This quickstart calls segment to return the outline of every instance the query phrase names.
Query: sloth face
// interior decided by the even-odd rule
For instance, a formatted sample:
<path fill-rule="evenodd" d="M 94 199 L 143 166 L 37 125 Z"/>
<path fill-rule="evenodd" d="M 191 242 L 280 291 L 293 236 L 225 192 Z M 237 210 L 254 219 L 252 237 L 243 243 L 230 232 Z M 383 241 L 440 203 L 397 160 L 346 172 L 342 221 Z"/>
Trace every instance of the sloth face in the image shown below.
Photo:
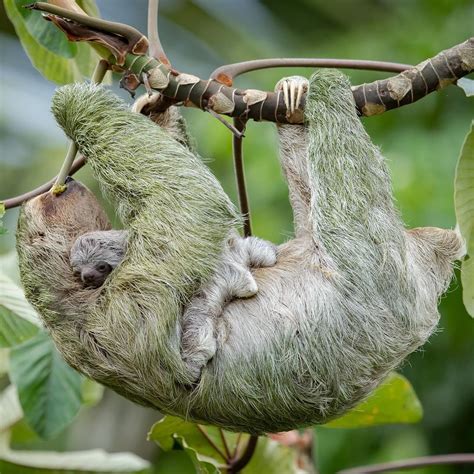
<path fill-rule="evenodd" d="M 80 278 L 85 287 L 92 288 L 97 288 L 101 286 L 112 271 L 122 260 L 125 252 L 125 240 L 123 232 L 115 231 L 98 231 L 85 234 L 79 237 L 75 242 L 71 250 L 70 257 L 70 264 L 76 276 Z"/>
<path fill-rule="evenodd" d="M 111 265 L 104 261 L 100 261 L 95 264 L 85 265 L 81 268 L 76 267 L 75 269 L 73 266 L 74 273 L 78 275 L 83 283 L 85 287 L 92 288 L 97 288 L 103 285 L 106 279 L 113 269 Z"/>

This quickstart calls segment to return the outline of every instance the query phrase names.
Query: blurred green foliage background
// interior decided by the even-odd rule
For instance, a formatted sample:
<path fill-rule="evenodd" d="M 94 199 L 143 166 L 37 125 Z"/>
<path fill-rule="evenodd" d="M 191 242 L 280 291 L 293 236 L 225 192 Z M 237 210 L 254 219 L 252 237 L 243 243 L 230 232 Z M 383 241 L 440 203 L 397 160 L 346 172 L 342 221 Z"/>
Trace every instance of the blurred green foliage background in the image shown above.
<path fill-rule="evenodd" d="M 329 2 L 322 0 L 161 0 L 160 37 L 175 68 L 205 78 L 215 68 L 226 63 L 266 57 L 332 57 L 383 60 L 415 64 L 472 36 L 474 23 L 474 3 L 470 0 L 333 0 Z M 394 426 L 356 430 L 317 429 L 316 445 L 317 461 L 322 473 L 330 473 L 346 467 L 423 455 L 473 451 L 474 444 L 474 323 L 463 309 L 458 279 L 441 302 L 442 317 L 439 331 L 422 350 L 411 356 L 401 370 L 413 384 L 425 410 L 423 422 L 412 426 Z M 375 143 L 380 145 L 391 166 L 395 195 L 407 226 L 454 227 L 453 194 L 454 170 L 459 151 L 473 115 L 473 104 L 458 87 L 450 87 L 413 105 L 363 121 Z M 49 102 L 54 89 L 32 68 L 0 6 L 0 170 L 0 199 L 26 191 L 52 177 L 58 170 L 66 149 L 66 141 L 49 114 Z M 46 443 L 35 440 L 23 424 L 17 428 L 14 440 L 24 445 L 61 449 L 103 447 L 111 451 L 132 450 L 146 457 L 154 457 L 154 447 L 145 441 L 146 429 L 159 417 L 156 413 L 136 407 L 108 392 L 98 407 L 84 410 L 73 425 L 57 439 Z M 279 243 L 292 236 L 292 219 L 285 186 L 278 164 L 274 124 L 249 123 L 244 148 L 254 233 Z M 185 110 L 186 115 L 200 151 L 232 197 L 236 198 L 231 152 L 231 133 L 212 117 L 197 110 Z M 146 1 L 97 0 L 103 18 L 129 23 L 146 32 Z M 256 72 L 238 79 L 236 86 L 270 89 L 281 76 L 296 74 L 310 74 L 310 70 L 281 69 Z M 13 250 L 17 212 L 12 211 L 4 218 L 10 233 L 0 238 L 0 254 Z M 386 76 L 376 72 L 348 71 L 353 83 L 369 82 Z M 98 193 L 97 187 L 86 168 L 76 176 Z M 431 468 L 430 473 L 472 472 L 472 468 Z"/>

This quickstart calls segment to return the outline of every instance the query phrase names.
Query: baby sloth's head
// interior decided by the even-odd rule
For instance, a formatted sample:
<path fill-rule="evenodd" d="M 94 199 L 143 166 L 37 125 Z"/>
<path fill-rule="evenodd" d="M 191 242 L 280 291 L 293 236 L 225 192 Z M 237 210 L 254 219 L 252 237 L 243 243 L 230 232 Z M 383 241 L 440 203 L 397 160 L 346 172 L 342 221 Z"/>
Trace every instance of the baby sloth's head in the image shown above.
<path fill-rule="evenodd" d="M 70 254 L 70 263 L 74 273 L 80 278 L 85 287 L 93 288 L 97 288 L 101 286 L 112 271 L 122 260 L 126 251 L 127 235 L 126 231 L 120 231 L 112 230 L 110 231 L 97 231 L 84 234 L 78 238 L 73 245 Z"/>

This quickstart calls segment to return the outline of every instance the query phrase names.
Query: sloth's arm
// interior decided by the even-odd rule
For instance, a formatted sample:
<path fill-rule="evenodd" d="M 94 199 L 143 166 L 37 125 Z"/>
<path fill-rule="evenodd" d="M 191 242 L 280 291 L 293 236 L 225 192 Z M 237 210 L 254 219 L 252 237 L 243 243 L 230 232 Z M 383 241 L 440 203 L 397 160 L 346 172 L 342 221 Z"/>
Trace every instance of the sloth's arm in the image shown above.
<path fill-rule="evenodd" d="M 404 270 L 401 258 L 405 251 L 405 241 L 403 225 L 393 204 L 391 184 L 388 170 L 378 149 L 371 141 L 357 115 L 348 79 L 336 70 L 320 70 L 313 75 L 310 82 L 300 77 L 290 77 L 278 82 L 276 89 L 281 91 L 290 109 L 298 114 L 298 91 L 308 89 L 305 111 L 305 126 L 283 125 L 278 127 L 282 168 L 287 179 L 290 197 L 294 213 L 296 236 L 311 242 L 322 265 L 333 270 L 351 284 L 372 286 L 373 280 L 395 281 Z"/>
<path fill-rule="evenodd" d="M 185 383 L 190 380 L 180 354 L 180 335 L 178 330 L 181 322 L 183 307 L 205 282 L 211 278 L 219 264 L 224 242 L 229 232 L 239 221 L 235 208 L 215 177 L 197 156 L 144 116 L 132 112 L 118 99 L 100 87 L 83 84 L 76 84 L 59 89 L 55 94 L 52 108 L 59 123 L 85 156 L 104 192 L 117 207 L 118 214 L 129 235 L 126 259 L 93 309 L 93 315 L 87 315 L 87 323 L 91 328 L 98 327 L 96 339 L 106 353 L 121 354 L 120 341 L 127 341 L 130 351 L 153 366 L 148 367 L 162 384 Z M 142 322 L 131 334 L 129 328 L 136 325 L 136 321 Z M 150 347 L 157 357 L 149 357 Z"/>

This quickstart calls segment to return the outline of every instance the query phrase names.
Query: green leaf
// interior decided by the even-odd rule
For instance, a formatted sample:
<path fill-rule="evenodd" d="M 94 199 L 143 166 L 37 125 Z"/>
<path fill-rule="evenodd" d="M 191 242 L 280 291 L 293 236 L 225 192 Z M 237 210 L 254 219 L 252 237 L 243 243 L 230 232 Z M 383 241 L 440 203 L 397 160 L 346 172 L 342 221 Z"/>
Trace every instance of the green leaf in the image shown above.
<path fill-rule="evenodd" d="M 19 402 L 16 387 L 13 385 L 9 385 L 0 395 L 0 432 L 5 430 L 9 428 L 16 423 L 23 417 L 23 413 Z"/>
<path fill-rule="evenodd" d="M 39 12 L 24 8 L 25 5 L 31 4 L 30 0 L 14 0 L 15 6 L 28 32 L 37 43 L 50 51 L 65 58 L 73 58 L 77 52 L 77 48 L 75 44 L 68 41 L 65 35 L 51 22 L 46 20 Z"/>
<path fill-rule="evenodd" d="M 36 335 L 38 331 L 37 327 L 15 315 L 16 314 L 0 304 L 0 348 L 9 348 L 21 344 Z"/>
<path fill-rule="evenodd" d="M 149 472 L 149 463 L 135 455 L 130 453 L 119 453 L 109 454 L 101 450 L 91 450 L 87 451 L 66 453 L 31 451 L 10 451 L 2 455 L 2 460 L 0 460 L 0 473 L 19 474 L 111 474 L 117 473 L 126 474 L 132 474 L 145 473 Z"/>
<path fill-rule="evenodd" d="M 468 256 L 464 259 L 461 269 L 461 279 L 463 287 L 463 301 L 468 313 L 474 317 L 474 120 L 464 142 L 457 165 L 455 179 L 455 210 L 459 229 L 466 243 L 466 248 Z"/>
<path fill-rule="evenodd" d="M 156 462 L 156 466 L 154 470 L 154 474 L 170 474 L 175 472 L 181 474 L 195 474 L 196 470 L 193 464 L 189 458 L 186 452 L 181 450 L 174 450 L 162 453 L 161 454 Z"/>
<path fill-rule="evenodd" d="M 164 451 L 168 451 L 172 450 L 176 443 L 181 446 L 193 463 L 198 473 L 208 473 L 212 474 L 221 472 L 219 468 L 225 465 L 225 461 L 213 447 L 199 428 L 197 424 L 185 421 L 179 418 L 170 416 L 166 416 L 152 426 L 148 439 L 156 442 Z M 216 446 L 224 453 L 224 447 L 217 428 L 207 426 L 203 428 Z M 229 443 L 234 444 L 236 435 L 233 433 L 229 434 Z"/>
<path fill-rule="evenodd" d="M 39 319 L 35 311 L 27 301 L 21 288 L 4 275 L 0 274 L 0 348 L 11 347 L 20 344 L 34 336 L 38 331 L 40 324 Z"/>
<path fill-rule="evenodd" d="M 10 357 L 10 378 L 17 387 L 20 401 L 26 421 L 39 436 L 46 438 L 54 436 L 68 425 L 76 415 L 81 405 L 81 395 L 82 376 L 71 368 L 64 362 L 55 348 L 51 340 L 45 333 L 42 332 L 25 343 L 12 349 Z"/>
<path fill-rule="evenodd" d="M 0 255 L 0 275 L 4 275 L 6 277 L 10 280 L 18 285 L 20 284 L 20 279 L 18 257 L 17 252 L 14 250 Z"/>
<path fill-rule="evenodd" d="M 260 437 L 257 446 L 256 450 L 249 463 L 242 471 L 242 474 L 259 474 L 263 473 L 270 474 L 278 474 L 282 473 L 289 474 L 302 474 L 307 473 L 298 467 L 296 450 L 281 444 L 267 437 Z"/>
<path fill-rule="evenodd" d="M 420 421 L 423 413 L 421 405 L 415 393 L 413 388 L 407 379 L 401 375 L 393 372 L 385 381 L 382 385 L 377 388 L 370 397 L 345 415 L 326 424 L 325 427 L 336 428 L 356 428 L 386 424 L 413 423 Z"/>
<path fill-rule="evenodd" d="M 6 13 L 12 23 L 25 51 L 29 57 L 34 67 L 46 78 L 59 84 L 63 84 L 83 80 L 84 76 L 90 76 L 99 58 L 93 49 L 87 43 L 79 43 L 65 47 L 64 40 L 68 43 L 64 36 L 59 32 L 62 37 L 61 41 L 56 44 L 56 37 L 50 32 L 50 28 L 56 28 L 49 22 L 45 21 L 38 12 L 28 12 L 18 6 L 19 3 L 29 3 L 18 0 L 4 0 Z M 91 10 L 94 6 L 93 2 L 86 2 Z M 46 25 L 43 27 L 38 26 L 37 21 L 41 21 Z M 36 16 L 39 20 L 32 18 Z"/>
<path fill-rule="evenodd" d="M 207 439 L 197 425 L 172 416 L 167 416 L 153 425 L 148 438 L 154 441 L 165 451 L 171 451 L 177 444 L 185 450 L 199 473 L 219 473 L 224 466 L 225 461 Z M 300 472 L 297 466 L 296 452 L 292 449 L 266 437 L 260 437 L 254 454 L 249 464 L 241 472 L 245 474 L 259 474 L 263 472 L 270 474 L 295 474 Z M 207 435 L 221 451 L 225 452 L 224 444 L 218 428 L 211 426 L 204 426 L 203 428 Z M 230 451 L 234 451 L 238 436 L 236 433 L 223 431 Z M 249 435 L 243 434 L 238 448 L 241 454 L 249 439 Z"/>

